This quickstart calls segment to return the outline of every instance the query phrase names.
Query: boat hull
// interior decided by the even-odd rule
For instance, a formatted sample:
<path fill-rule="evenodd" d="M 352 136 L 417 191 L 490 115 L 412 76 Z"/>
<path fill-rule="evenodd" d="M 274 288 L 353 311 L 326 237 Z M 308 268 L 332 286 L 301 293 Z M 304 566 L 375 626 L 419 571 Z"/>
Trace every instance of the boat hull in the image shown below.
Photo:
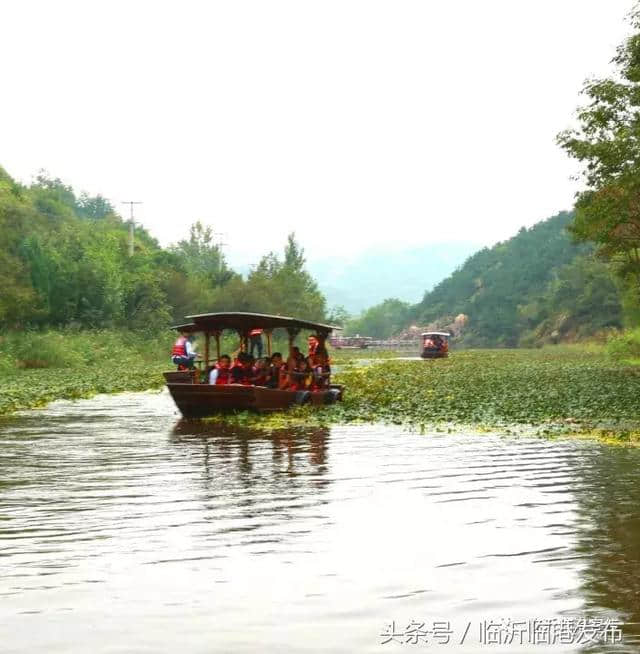
<path fill-rule="evenodd" d="M 214 385 L 191 383 L 184 378 L 177 382 L 172 379 L 176 373 L 167 373 L 167 387 L 179 410 L 185 418 L 198 418 L 214 416 L 221 413 L 240 410 L 251 410 L 262 412 L 285 410 L 297 404 L 308 404 L 319 406 L 330 404 L 342 398 L 342 387 L 333 385 L 331 391 L 310 392 L 306 391 L 292 391 L 241 385 Z"/>

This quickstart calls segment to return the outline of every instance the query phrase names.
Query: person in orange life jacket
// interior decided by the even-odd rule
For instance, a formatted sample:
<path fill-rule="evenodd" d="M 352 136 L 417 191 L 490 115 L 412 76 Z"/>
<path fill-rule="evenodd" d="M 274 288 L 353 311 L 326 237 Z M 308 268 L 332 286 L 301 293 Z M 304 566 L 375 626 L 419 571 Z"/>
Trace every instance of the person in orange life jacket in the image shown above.
<path fill-rule="evenodd" d="M 268 364 L 268 360 L 264 358 L 258 358 L 255 363 L 255 365 L 253 368 L 253 372 L 252 383 L 257 386 L 267 386 L 269 379 L 270 375 L 269 374 L 270 372 Z"/>
<path fill-rule="evenodd" d="M 214 385 L 218 385 L 229 384 L 231 381 L 231 376 L 230 372 L 231 360 L 229 356 L 223 353 L 219 358 L 216 366 L 212 367 L 209 374 L 209 384 Z"/>
<path fill-rule="evenodd" d="M 173 364 L 178 366 L 178 370 L 192 369 L 195 367 L 194 362 L 197 354 L 193 349 L 191 339 L 192 341 L 193 336 L 187 332 L 182 331 L 174 344 L 171 355 L 171 360 Z"/>
<path fill-rule="evenodd" d="M 305 358 L 304 357 L 297 346 L 290 347 L 290 352 L 285 364 L 282 368 L 282 377 L 280 387 L 283 388 L 288 388 L 292 381 L 291 374 L 300 360 Z"/>
<path fill-rule="evenodd" d="M 293 391 L 306 390 L 310 382 L 311 371 L 307 361 L 303 356 L 297 360 L 293 369 L 289 371 L 289 381 L 287 389 Z"/>
<path fill-rule="evenodd" d="M 254 351 L 256 348 L 258 353 L 258 358 L 262 358 L 263 348 L 263 344 L 262 337 L 263 329 L 257 328 L 253 329 L 249 332 L 250 348 L 249 352 L 253 357 Z"/>
<path fill-rule="evenodd" d="M 230 368 L 231 376 L 231 383 L 236 384 L 251 385 L 252 370 L 254 359 L 248 354 L 244 352 L 240 352 L 237 358 L 237 362 Z"/>

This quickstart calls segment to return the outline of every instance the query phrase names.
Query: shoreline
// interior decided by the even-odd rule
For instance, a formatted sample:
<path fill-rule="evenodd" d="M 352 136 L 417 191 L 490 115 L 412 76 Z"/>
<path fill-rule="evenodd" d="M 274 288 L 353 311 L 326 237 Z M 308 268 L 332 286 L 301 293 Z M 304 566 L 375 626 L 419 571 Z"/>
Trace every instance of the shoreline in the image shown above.
<path fill-rule="evenodd" d="M 337 424 L 375 424 L 392 425 L 418 432 L 449 433 L 484 433 L 553 439 L 559 438 L 588 439 L 611 445 L 640 446 L 640 424 L 637 399 L 640 395 L 640 371 L 636 366 L 613 362 L 604 355 L 584 350 L 469 350 L 455 352 L 450 358 L 432 361 L 392 359 L 388 357 L 365 356 L 373 365 L 360 366 L 355 358 L 337 355 L 333 361 L 340 366 L 335 378 L 346 386 L 345 401 L 325 408 L 296 407 L 285 413 L 263 415 L 244 412 L 203 420 L 215 423 L 267 431 L 321 427 Z M 140 359 L 130 359 L 121 365 L 112 362 L 90 368 L 55 368 L 22 370 L 0 375 L 0 417 L 8 417 L 19 411 L 42 407 L 55 400 L 87 399 L 95 395 L 156 390 L 163 387 L 166 364 L 150 364 Z"/>

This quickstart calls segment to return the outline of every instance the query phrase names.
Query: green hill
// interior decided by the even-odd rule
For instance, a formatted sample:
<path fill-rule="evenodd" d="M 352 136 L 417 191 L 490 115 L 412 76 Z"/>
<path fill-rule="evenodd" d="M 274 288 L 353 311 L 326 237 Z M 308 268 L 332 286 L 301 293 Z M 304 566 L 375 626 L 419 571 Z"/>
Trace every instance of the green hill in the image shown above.
<path fill-rule="evenodd" d="M 109 328 L 163 331 L 169 323 L 182 322 L 185 315 L 204 311 L 250 311 L 299 315 L 318 320 L 325 319 L 326 301 L 306 267 L 304 252 L 291 233 L 281 256 L 271 253 L 263 257 L 245 278 L 230 269 L 213 237 L 213 229 L 196 222 L 186 233 L 189 238 L 163 249 L 146 230 L 137 226 L 130 244 L 129 227 L 106 199 L 100 196 L 76 195 L 73 188 L 60 181 L 41 174 L 29 187 L 17 182 L 0 166 L 0 274 L 4 287 L 0 295 L 0 333 L 10 329 L 85 328 Z"/>
<path fill-rule="evenodd" d="M 563 212 L 528 229 L 523 228 L 513 238 L 476 252 L 457 270 L 424 296 L 423 300 L 412 308 L 411 321 L 423 325 L 447 326 L 460 314 L 465 314 L 467 321 L 459 337 L 460 342 L 470 346 L 515 346 L 562 340 L 572 340 L 591 335 L 604 328 L 622 326 L 622 313 L 620 292 L 613 276 L 605 264 L 595 259 L 591 246 L 574 244 L 566 229 L 572 218 L 572 213 Z"/>

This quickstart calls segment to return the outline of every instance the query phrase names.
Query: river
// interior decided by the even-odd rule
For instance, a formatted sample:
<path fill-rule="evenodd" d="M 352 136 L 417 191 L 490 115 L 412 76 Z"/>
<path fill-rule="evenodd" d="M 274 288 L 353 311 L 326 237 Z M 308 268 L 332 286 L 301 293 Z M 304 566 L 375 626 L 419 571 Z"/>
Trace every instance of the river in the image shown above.
<path fill-rule="evenodd" d="M 601 642 L 589 651 L 639 652 L 640 584 L 640 451 L 582 441 L 503 437 L 498 434 L 418 434 L 376 425 L 334 427 L 267 434 L 180 422 L 169 396 L 165 392 L 102 396 L 75 402 L 61 402 L 0 421 L 0 650 L 4 653 L 312 652 L 501 651 L 581 651 L 590 637 Z M 554 631 L 555 647 L 539 646 L 544 629 Z M 605 645 L 618 637 L 615 620 L 624 623 L 624 642 Z M 574 629 L 571 641 L 557 632 L 561 621 Z"/>

